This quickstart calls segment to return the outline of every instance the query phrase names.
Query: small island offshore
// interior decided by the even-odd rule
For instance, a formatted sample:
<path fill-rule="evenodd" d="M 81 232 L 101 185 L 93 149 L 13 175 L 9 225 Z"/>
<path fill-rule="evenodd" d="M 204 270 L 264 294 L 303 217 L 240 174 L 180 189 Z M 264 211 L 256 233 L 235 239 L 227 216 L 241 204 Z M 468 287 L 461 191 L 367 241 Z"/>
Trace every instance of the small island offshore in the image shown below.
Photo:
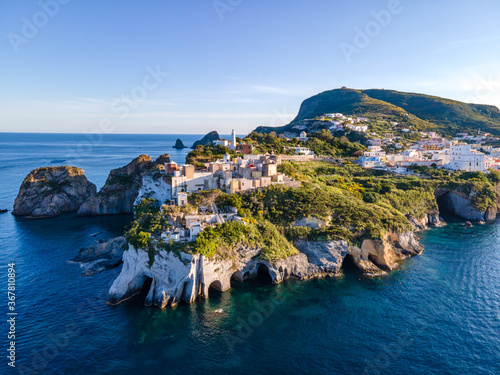
<path fill-rule="evenodd" d="M 208 298 L 210 289 L 221 291 L 230 289 L 232 280 L 243 282 L 257 276 L 266 277 L 276 284 L 289 278 L 341 277 L 344 267 L 353 267 L 369 277 L 381 276 L 397 268 L 404 259 L 424 252 L 414 232 L 444 225 L 444 213 L 464 219 L 464 227 L 496 221 L 500 206 L 500 111 L 495 107 L 466 104 L 424 95 L 382 90 L 355 90 L 343 88 L 323 93 L 304 102 L 296 119 L 282 128 L 260 127 L 243 138 L 237 138 L 234 130 L 229 140 L 223 139 L 214 131 L 195 143 L 184 164 L 176 164 L 166 153 L 155 160 L 143 154 L 125 166 L 112 171 L 99 193 L 80 168 L 65 166 L 40 168 L 33 171 L 24 180 L 14 205 L 13 215 L 47 219 L 70 211 L 82 216 L 133 214 L 134 218 L 121 238 L 82 251 L 74 260 L 85 264 L 85 272 L 89 275 L 123 264 L 122 270 L 109 289 L 109 304 L 119 304 L 139 294 L 145 294 L 144 305 L 165 308 L 183 302 L 192 303 L 199 297 Z M 174 148 L 186 147 L 179 138 Z"/>

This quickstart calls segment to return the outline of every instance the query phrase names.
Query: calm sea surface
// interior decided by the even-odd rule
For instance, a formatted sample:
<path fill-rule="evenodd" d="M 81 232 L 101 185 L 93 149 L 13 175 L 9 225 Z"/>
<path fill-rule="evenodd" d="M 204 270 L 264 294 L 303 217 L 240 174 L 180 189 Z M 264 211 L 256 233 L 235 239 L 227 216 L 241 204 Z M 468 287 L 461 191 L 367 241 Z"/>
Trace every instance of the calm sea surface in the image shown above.
<path fill-rule="evenodd" d="M 242 284 L 209 300 L 164 311 L 142 307 L 138 302 L 112 307 L 105 304 L 108 290 L 119 269 L 84 278 L 78 265 L 67 263 L 81 247 L 90 245 L 100 238 L 106 239 L 121 234 L 129 216 L 79 218 L 69 215 L 52 219 L 32 221 L 17 219 L 8 213 L 0 215 L 0 281 L 0 301 L 2 317 L 1 341 L 3 353 L 7 353 L 7 264 L 15 261 L 17 276 L 17 318 L 16 333 L 17 369 L 33 374 L 234 374 L 500 374 L 500 226 L 496 224 L 465 229 L 457 221 L 443 228 L 421 232 L 419 236 L 426 249 L 422 255 L 404 262 L 401 268 L 387 277 L 371 280 L 349 271 L 343 278 L 284 283 L 280 285 Z M 106 135 L 102 137 L 64 134 L 0 134 L 0 208 L 11 209 L 22 180 L 34 168 L 52 165 L 71 165 L 83 168 L 89 180 L 102 187 L 110 169 L 125 165 L 140 153 L 155 157 L 168 152 L 177 163 L 184 162 L 188 149 L 178 151 L 172 148 L 176 138 L 181 138 L 187 146 L 201 137 L 196 135 Z M 3 354 L 0 360 L 0 374 L 18 374 L 7 366 L 7 360 Z M 90 235 L 103 232 L 95 238 Z"/>

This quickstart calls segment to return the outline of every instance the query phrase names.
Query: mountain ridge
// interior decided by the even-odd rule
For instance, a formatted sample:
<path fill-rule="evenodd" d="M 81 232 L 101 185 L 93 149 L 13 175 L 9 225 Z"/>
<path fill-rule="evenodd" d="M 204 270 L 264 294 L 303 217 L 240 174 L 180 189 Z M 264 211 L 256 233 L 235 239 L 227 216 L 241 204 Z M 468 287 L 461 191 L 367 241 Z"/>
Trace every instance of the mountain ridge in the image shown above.
<path fill-rule="evenodd" d="M 394 90 L 376 89 L 359 90 L 344 87 L 322 92 L 303 101 L 296 117 L 290 124 L 276 128 L 265 126 L 258 127 L 255 131 L 260 133 L 281 132 L 296 133 L 294 126 L 303 121 L 315 119 L 327 113 L 342 113 L 346 115 L 354 115 L 388 123 L 397 122 L 419 131 L 435 131 L 447 135 L 453 135 L 460 132 L 475 132 L 480 131 L 500 135 L 500 111 L 496 106 L 460 102 L 460 101 L 425 94 L 404 92 Z"/>

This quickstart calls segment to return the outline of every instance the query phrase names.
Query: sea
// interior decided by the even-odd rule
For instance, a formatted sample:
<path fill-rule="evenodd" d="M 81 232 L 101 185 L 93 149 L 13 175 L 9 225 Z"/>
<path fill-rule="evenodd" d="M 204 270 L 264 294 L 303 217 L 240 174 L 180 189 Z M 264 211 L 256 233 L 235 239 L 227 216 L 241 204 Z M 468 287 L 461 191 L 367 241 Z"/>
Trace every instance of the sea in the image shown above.
<path fill-rule="evenodd" d="M 120 268 L 83 278 L 80 265 L 69 262 L 81 248 L 120 235 L 131 218 L 127 215 L 89 218 L 66 215 L 51 219 L 31 220 L 16 218 L 10 212 L 0 215 L 0 291 L 1 337 L 0 374 L 304 374 L 500 374 L 500 227 L 498 223 L 465 228 L 460 221 L 450 218 L 447 226 L 417 233 L 426 250 L 422 255 L 404 261 L 399 269 L 386 276 L 370 279 L 349 268 L 343 277 L 303 281 L 288 281 L 279 285 L 271 285 L 260 279 L 241 284 L 236 282 L 229 291 L 211 295 L 210 299 L 163 310 L 144 307 L 140 299 L 117 306 L 106 305 L 108 291 Z M 189 149 L 177 150 L 172 147 L 178 137 L 189 146 L 202 135 L 118 135 L 0 133 L 0 209 L 11 209 L 22 181 L 31 170 L 44 166 L 70 165 L 83 168 L 89 180 L 101 188 L 110 170 L 125 165 L 142 153 L 155 157 L 168 152 L 177 163 L 183 163 Z M 12 262 L 15 273 L 15 339 L 7 338 L 12 326 L 8 308 L 8 268 Z M 15 367 L 9 366 L 9 359 L 11 340 L 15 349 Z"/>

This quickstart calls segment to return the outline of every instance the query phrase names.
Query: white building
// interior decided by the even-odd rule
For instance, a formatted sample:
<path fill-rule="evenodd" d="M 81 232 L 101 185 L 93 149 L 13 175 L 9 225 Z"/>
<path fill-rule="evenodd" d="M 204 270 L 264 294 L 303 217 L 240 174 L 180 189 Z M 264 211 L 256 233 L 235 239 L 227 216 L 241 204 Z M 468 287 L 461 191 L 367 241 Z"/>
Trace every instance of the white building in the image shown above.
<path fill-rule="evenodd" d="M 364 125 L 357 125 L 347 124 L 346 127 L 347 128 L 356 132 L 359 132 L 364 133 L 368 131 L 368 126 Z"/>
<path fill-rule="evenodd" d="M 198 235 L 198 234 L 202 232 L 202 228 L 200 223 L 196 223 L 198 224 L 193 225 L 189 228 L 190 236 L 190 241 L 195 241 Z"/>
<path fill-rule="evenodd" d="M 231 150 L 235 150 L 237 145 L 236 144 L 236 136 L 234 128 L 232 131 L 231 137 L 231 141 L 230 148 Z"/>
<path fill-rule="evenodd" d="M 314 152 L 308 148 L 306 147 L 291 147 L 291 149 L 295 150 L 296 154 L 299 155 L 314 155 Z"/>
<path fill-rule="evenodd" d="M 369 146 L 369 151 L 364 152 L 363 156 L 359 157 L 358 163 L 365 168 L 385 167 L 385 160 L 386 154 L 380 146 Z"/>
<path fill-rule="evenodd" d="M 324 116 L 331 118 L 344 118 L 344 115 L 341 113 L 330 113 L 332 114 L 327 114 Z"/>
<path fill-rule="evenodd" d="M 450 162 L 448 168 L 453 170 L 472 171 L 485 171 L 485 156 L 484 154 L 472 149 L 472 145 L 460 144 L 456 144 L 451 146 L 450 153 Z"/>
<path fill-rule="evenodd" d="M 386 156 L 386 152 L 379 146 L 369 146 L 369 151 L 364 152 L 364 155 L 362 156 L 369 157 L 377 157 L 381 159 L 385 158 Z"/>
<path fill-rule="evenodd" d="M 307 133 L 304 131 L 302 131 L 299 136 L 299 141 L 306 141 L 308 140 Z"/>
<path fill-rule="evenodd" d="M 216 145 L 225 146 L 223 147 L 228 147 L 230 144 L 230 142 L 224 139 L 219 139 L 221 140 L 216 140 L 212 142 Z"/>
<path fill-rule="evenodd" d="M 378 157 L 373 157 L 361 156 L 358 161 L 359 165 L 360 165 L 364 168 L 372 168 L 379 167 L 377 168 L 385 167 L 385 163 L 381 161 L 382 160 Z"/>
<path fill-rule="evenodd" d="M 179 192 L 177 198 L 177 205 L 179 206 L 183 206 L 188 203 L 188 194 L 184 192 Z"/>

